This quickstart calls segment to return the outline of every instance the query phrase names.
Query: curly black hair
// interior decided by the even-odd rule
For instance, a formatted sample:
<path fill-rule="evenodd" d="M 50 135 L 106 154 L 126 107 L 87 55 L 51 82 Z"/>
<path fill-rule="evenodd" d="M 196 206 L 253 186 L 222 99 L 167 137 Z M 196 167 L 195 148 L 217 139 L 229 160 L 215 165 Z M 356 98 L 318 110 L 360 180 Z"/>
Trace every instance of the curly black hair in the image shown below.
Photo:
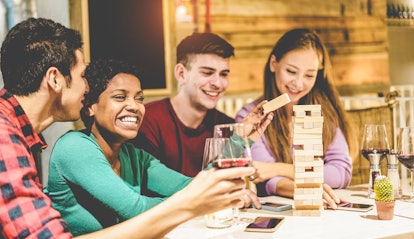
<path fill-rule="evenodd" d="M 140 72 L 136 66 L 127 62 L 119 60 L 111 59 L 98 59 L 91 62 L 87 67 L 84 75 L 88 83 L 89 87 L 89 92 L 85 96 L 83 103 L 84 105 L 81 111 L 81 118 L 86 128 L 90 129 L 94 119 L 90 116 L 87 113 L 90 106 L 98 101 L 98 99 L 102 92 L 105 91 L 109 83 L 117 74 L 122 73 L 130 74 L 135 76 L 140 80 Z"/>

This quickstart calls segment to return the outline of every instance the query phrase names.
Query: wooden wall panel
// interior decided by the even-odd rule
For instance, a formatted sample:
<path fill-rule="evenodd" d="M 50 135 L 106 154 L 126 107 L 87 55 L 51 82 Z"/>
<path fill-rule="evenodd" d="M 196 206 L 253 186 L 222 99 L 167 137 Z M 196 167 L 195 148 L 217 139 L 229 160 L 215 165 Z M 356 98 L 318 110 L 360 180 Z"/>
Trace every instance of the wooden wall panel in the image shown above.
<path fill-rule="evenodd" d="M 271 49 L 279 37 L 289 29 L 304 27 L 313 29 L 317 31 L 326 44 L 331 55 L 337 86 L 348 88 L 354 86 L 355 90 L 352 94 L 356 94 L 360 91 L 378 89 L 372 85 L 386 86 L 389 84 L 387 27 L 385 19 L 386 13 L 386 0 L 342 0 L 330 1 L 308 0 L 292 0 L 288 1 L 282 0 L 224 0 L 220 1 L 211 1 L 211 30 L 227 39 L 236 49 L 234 58 L 231 62 L 231 83 L 229 89 L 229 93 L 262 89 L 262 74 L 264 66 Z M 199 18 L 198 30 L 204 31 L 205 17 L 205 0 L 198 0 Z M 176 28 L 181 29 L 178 23 Z"/>

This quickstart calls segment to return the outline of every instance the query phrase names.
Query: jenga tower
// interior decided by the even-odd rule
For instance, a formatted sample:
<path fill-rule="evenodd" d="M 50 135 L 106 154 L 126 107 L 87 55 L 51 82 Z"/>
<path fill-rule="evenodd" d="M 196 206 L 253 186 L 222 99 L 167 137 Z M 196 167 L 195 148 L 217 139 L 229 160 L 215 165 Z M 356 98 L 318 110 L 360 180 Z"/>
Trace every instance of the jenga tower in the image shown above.
<path fill-rule="evenodd" d="M 294 105 L 293 110 L 294 114 L 293 119 L 293 132 L 294 158 L 294 165 L 295 175 L 294 182 L 295 186 L 294 191 L 294 205 L 293 216 L 320 216 L 323 210 L 323 184 L 324 180 L 323 175 L 323 166 L 324 164 L 322 159 L 323 153 L 322 131 L 323 129 L 323 118 L 321 115 L 321 105 Z"/>

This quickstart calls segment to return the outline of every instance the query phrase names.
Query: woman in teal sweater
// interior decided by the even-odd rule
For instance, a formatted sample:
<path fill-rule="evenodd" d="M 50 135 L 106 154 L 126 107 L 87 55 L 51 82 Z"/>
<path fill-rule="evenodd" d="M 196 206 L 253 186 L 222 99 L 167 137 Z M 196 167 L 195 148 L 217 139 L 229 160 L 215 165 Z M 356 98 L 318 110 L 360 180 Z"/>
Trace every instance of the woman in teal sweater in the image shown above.
<path fill-rule="evenodd" d="M 145 113 L 145 108 L 143 104 L 143 93 L 137 71 L 133 67 L 121 62 L 110 60 L 100 60 L 91 63 L 84 73 L 90 87 L 90 92 L 85 96 L 84 105 L 81 114 L 86 129 L 80 132 L 71 131 L 62 136 L 56 143 L 53 149 L 50 161 L 48 183 L 44 190 L 52 200 L 53 207 L 60 211 L 69 226 L 69 230 L 75 235 L 80 235 L 107 227 L 133 217 L 151 208 L 187 185 L 192 179 L 166 167 L 151 155 L 135 147 L 126 141 L 135 137 Z"/>

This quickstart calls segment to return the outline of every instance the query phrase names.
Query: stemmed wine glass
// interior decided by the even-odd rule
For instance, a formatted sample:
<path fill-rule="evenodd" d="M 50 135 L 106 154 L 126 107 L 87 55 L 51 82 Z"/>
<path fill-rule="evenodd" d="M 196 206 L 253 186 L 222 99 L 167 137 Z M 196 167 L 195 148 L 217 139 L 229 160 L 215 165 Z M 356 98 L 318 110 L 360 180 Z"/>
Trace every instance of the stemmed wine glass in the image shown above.
<path fill-rule="evenodd" d="M 205 143 L 203 159 L 202 170 L 207 170 L 215 167 L 216 162 L 218 155 L 222 153 L 229 141 L 229 139 L 225 138 L 207 138 Z M 208 228 L 224 228 L 229 227 L 233 224 L 234 218 L 234 212 L 231 208 L 225 209 L 212 213 L 204 215 L 205 223 Z"/>
<path fill-rule="evenodd" d="M 414 127 L 405 127 L 400 129 L 400 133 L 397 144 L 397 149 L 398 159 L 406 168 L 410 170 L 411 174 L 411 191 L 408 199 L 404 201 L 414 202 L 414 175 L 413 177 L 414 171 Z"/>
<path fill-rule="evenodd" d="M 213 165 L 217 168 L 244 167 L 251 165 L 252 158 L 251 155 L 250 147 L 247 136 L 247 132 L 251 132 L 253 125 L 249 124 L 239 123 L 233 123 L 229 124 L 223 124 L 215 125 L 214 130 L 214 138 L 227 138 L 228 142 L 225 147 L 222 153 L 218 155 Z M 239 208 L 234 208 L 235 223 L 238 224 L 240 220 L 239 215 Z"/>
<path fill-rule="evenodd" d="M 373 185 L 376 177 L 381 174 L 380 169 L 380 163 L 381 159 L 385 157 L 389 152 L 389 146 L 386 128 L 384 124 L 366 124 L 364 127 L 361 150 L 363 156 L 369 161 L 370 165 L 370 170 L 368 192 L 368 198 L 375 198 L 375 193 L 373 189 Z"/>

